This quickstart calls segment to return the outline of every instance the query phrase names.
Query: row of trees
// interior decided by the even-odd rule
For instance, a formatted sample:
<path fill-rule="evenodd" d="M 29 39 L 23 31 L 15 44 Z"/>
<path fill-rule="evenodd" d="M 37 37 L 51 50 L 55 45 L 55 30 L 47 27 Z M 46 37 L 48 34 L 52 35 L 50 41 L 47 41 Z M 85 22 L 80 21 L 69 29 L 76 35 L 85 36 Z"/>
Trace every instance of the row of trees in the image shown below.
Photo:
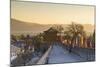
<path fill-rule="evenodd" d="M 26 44 L 30 45 L 29 44 L 31 45 L 34 44 L 34 47 L 37 49 L 40 47 L 43 42 L 48 42 L 55 41 L 56 40 L 58 35 L 57 34 L 59 33 L 60 38 L 64 38 L 62 39 L 67 41 L 66 44 L 68 45 L 69 44 L 74 47 L 74 46 L 83 47 L 87 47 L 91 45 L 91 46 L 95 47 L 95 32 L 88 36 L 87 36 L 86 32 L 87 33 L 84 29 L 84 28 L 81 24 L 77 24 L 73 23 L 69 25 L 68 25 L 64 31 L 64 28 L 60 25 L 54 26 L 50 28 L 42 33 L 39 34 L 35 36 L 30 37 L 29 35 L 26 36 L 22 35 L 18 36 L 20 37 L 16 37 L 13 35 L 10 37 L 13 39 L 11 39 L 13 42 L 17 40 L 15 39 L 23 40 L 27 43 Z M 62 35 L 63 34 L 65 35 Z"/>
<path fill-rule="evenodd" d="M 90 33 L 92 34 L 87 36 L 87 33 L 84 29 L 83 25 L 79 24 L 71 23 L 73 24 L 68 25 L 64 31 L 64 29 L 61 25 L 52 27 L 46 31 L 44 31 L 44 36 L 45 34 L 44 39 L 50 41 L 55 41 L 55 38 L 56 40 L 58 36 L 61 41 L 62 41 L 66 40 L 66 42 L 67 40 L 66 45 L 69 45 L 73 47 L 78 46 L 76 47 L 81 47 L 85 48 L 90 47 L 95 48 L 95 30 L 94 33 Z M 58 34 L 60 35 L 57 35 Z"/>
<path fill-rule="evenodd" d="M 94 42 L 95 38 L 95 33 L 94 35 L 95 32 L 94 30 L 94 33 L 93 33 L 90 35 L 88 37 L 85 31 L 84 28 L 81 24 L 77 24 L 73 23 L 72 24 L 68 26 L 65 32 L 65 40 L 66 38 L 68 42 L 69 40 L 72 46 L 85 47 L 85 48 L 88 47 L 96 45 L 95 44 L 95 40 Z"/>

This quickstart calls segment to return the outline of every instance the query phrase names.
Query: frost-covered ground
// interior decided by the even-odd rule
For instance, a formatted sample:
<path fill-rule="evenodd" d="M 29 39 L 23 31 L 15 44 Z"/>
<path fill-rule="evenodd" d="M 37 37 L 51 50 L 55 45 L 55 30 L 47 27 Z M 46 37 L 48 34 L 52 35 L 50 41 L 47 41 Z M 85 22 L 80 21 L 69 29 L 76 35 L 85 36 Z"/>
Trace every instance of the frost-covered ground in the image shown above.
<path fill-rule="evenodd" d="M 62 47 L 60 43 L 53 43 L 53 45 L 52 49 L 48 58 L 48 64 L 57 63 L 64 63 L 77 62 L 87 61 L 87 59 L 85 59 L 76 54 L 72 52 L 70 53 L 65 49 Z"/>

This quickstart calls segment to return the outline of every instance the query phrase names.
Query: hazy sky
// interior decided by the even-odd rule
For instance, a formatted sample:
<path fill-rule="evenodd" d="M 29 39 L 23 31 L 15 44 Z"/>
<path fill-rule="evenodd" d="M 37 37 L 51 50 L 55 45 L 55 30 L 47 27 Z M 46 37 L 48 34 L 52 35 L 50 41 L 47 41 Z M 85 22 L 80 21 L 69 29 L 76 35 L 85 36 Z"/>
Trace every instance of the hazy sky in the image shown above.
<path fill-rule="evenodd" d="M 77 23 L 79 23 L 86 24 L 86 23 L 90 24 L 94 24 L 94 7 L 92 6 L 83 6 L 75 5 L 59 4 L 43 3 L 26 2 L 24 2 L 12 1 L 11 4 L 11 18 L 13 18 L 23 21 L 36 23 L 45 24 L 68 24 L 72 22 L 73 21 Z"/>

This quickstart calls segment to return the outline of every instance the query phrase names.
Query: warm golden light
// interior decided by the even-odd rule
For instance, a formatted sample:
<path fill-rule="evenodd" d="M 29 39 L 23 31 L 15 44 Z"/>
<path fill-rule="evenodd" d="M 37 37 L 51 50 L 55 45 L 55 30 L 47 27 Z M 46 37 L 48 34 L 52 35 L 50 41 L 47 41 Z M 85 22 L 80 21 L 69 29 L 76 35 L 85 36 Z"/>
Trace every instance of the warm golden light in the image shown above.
<path fill-rule="evenodd" d="M 40 3 L 28 2 L 24 2 L 12 1 L 11 4 L 11 18 L 13 18 L 27 22 L 37 23 L 42 24 L 70 24 L 72 21 L 83 24 L 94 24 L 94 8 L 95 10 L 94 6 L 88 6 L 72 5 L 58 4 L 44 3 Z"/>

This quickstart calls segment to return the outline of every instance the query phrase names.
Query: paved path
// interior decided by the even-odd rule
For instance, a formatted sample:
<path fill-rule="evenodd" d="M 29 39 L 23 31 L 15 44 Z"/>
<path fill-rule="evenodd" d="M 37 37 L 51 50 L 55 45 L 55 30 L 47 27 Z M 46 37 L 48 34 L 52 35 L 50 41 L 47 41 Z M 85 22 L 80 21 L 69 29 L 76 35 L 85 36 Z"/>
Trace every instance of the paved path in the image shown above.
<path fill-rule="evenodd" d="M 48 58 L 48 64 L 57 63 L 66 63 L 73 62 L 86 61 L 86 60 L 77 55 L 73 53 L 70 53 L 60 46 L 62 44 L 56 43 L 54 43 L 52 49 Z"/>

